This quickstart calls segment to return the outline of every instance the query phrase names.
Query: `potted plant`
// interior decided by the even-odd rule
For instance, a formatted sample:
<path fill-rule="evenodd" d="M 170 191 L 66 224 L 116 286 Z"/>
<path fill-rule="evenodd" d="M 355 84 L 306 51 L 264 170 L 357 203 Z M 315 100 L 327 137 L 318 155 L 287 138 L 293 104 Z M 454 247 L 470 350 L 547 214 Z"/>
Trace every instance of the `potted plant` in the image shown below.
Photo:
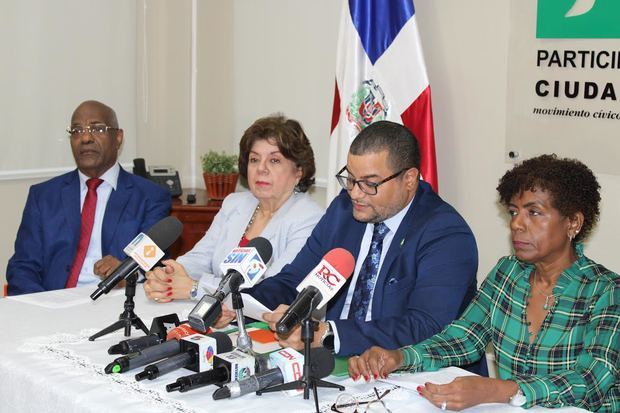
<path fill-rule="evenodd" d="M 223 199 L 229 194 L 235 191 L 236 186 L 239 174 L 238 171 L 238 155 L 228 155 L 224 152 L 219 153 L 211 150 L 201 157 L 204 181 L 206 186 L 207 194 L 210 199 L 219 200 Z"/>

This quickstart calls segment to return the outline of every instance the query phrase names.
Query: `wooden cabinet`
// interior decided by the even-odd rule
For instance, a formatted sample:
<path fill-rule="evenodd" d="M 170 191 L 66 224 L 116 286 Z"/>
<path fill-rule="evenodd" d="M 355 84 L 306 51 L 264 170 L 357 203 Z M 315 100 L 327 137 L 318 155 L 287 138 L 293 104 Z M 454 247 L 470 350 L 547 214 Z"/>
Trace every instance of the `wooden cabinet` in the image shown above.
<path fill-rule="evenodd" d="M 205 189 L 185 189 L 181 197 L 173 199 L 171 215 L 177 217 L 183 224 L 183 229 L 181 237 L 172 245 L 168 251 L 172 258 L 176 258 L 188 251 L 202 238 L 210 226 L 215 216 L 219 211 L 221 207 L 222 201 L 208 200 Z M 187 195 L 192 192 L 196 193 L 196 202 L 192 204 L 187 204 Z"/>

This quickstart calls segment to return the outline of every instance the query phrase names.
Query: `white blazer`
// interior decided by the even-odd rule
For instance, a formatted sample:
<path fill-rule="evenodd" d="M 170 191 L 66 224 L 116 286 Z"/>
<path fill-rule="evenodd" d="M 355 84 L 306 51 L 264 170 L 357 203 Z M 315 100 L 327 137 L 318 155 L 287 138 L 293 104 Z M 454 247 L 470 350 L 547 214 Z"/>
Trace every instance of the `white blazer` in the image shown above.
<path fill-rule="evenodd" d="M 211 292 L 217 288 L 223 274 L 220 268 L 220 264 L 233 248 L 237 247 L 240 240 L 259 202 L 251 192 L 235 192 L 225 198 L 220 209 L 203 238 L 197 242 L 193 249 L 177 259 L 177 262 L 183 265 L 189 276 L 200 281 L 200 286 L 204 289 Z M 270 241 L 273 248 L 273 254 L 264 277 L 269 277 L 279 273 L 283 266 L 292 261 L 304 244 L 325 210 L 317 204 L 305 193 L 295 193 L 278 209 L 260 235 Z"/>

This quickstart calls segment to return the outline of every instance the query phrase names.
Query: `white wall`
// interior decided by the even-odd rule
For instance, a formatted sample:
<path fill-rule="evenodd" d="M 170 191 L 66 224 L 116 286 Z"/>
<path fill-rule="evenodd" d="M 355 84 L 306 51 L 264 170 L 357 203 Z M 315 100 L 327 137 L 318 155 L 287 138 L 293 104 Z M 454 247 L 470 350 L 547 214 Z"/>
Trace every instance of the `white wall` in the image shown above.
<path fill-rule="evenodd" d="M 146 98 L 141 93 L 144 76 L 138 63 L 139 114 L 137 152 L 152 163 L 171 164 L 178 168 L 186 185 L 191 175 L 199 176 L 200 171 L 189 169 L 190 160 L 210 148 L 235 150 L 242 131 L 258 116 L 280 111 L 301 121 L 313 143 L 317 160 L 317 177 L 329 179 L 337 171 L 327 171 L 327 146 L 334 79 L 335 55 L 340 3 L 333 0 L 236 0 L 229 2 L 199 0 L 199 34 L 198 147 L 195 155 L 189 152 L 189 1 L 149 0 L 147 10 L 153 17 L 147 21 L 149 92 Z M 470 224 L 477 238 L 480 255 L 479 281 L 500 257 L 510 252 L 505 215 L 498 206 L 495 188 L 499 178 L 511 165 L 504 162 L 506 94 L 510 2 L 493 0 L 415 0 L 416 8 L 432 89 L 441 195 L 458 209 Z M 603 198 L 601 220 L 586 249 L 588 255 L 615 270 L 620 271 L 620 258 L 615 249 L 620 243 L 620 210 L 614 206 L 620 199 L 620 176 L 599 175 Z M 4 230 L 0 242 L 0 268 L 4 268 L 9 256 L 30 181 L 0 182 L 0 193 L 5 201 L 0 223 Z M 137 49 L 142 50 L 141 27 L 138 21 Z M 144 116 L 142 105 L 149 107 L 148 116 Z M 138 16 L 142 7 L 138 1 Z"/>

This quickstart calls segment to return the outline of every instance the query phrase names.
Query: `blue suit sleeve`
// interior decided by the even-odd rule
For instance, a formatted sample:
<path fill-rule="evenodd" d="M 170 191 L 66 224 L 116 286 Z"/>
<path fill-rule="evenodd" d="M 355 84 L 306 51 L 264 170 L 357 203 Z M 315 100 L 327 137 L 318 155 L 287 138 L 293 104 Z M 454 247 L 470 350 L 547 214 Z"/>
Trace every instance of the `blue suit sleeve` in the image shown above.
<path fill-rule="evenodd" d="M 374 345 L 390 349 L 394 349 L 419 342 L 441 331 L 443 327 L 458 317 L 475 292 L 477 265 L 477 250 L 474 237 L 467 225 L 456 214 L 457 219 L 449 214 L 430 219 L 417 245 L 407 247 L 400 255 L 395 267 L 400 274 L 390 275 L 390 279 L 383 287 L 383 291 L 375 289 L 375 295 L 380 294 L 383 304 L 380 310 L 374 308 L 376 302 L 373 297 L 373 320 L 367 321 L 333 319 L 337 329 L 340 345 L 338 354 L 343 356 L 359 354 Z M 377 310 L 382 313 L 376 318 Z"/>
<path fill-rule="evenodd" d="M 140 228 L 140 232 L 146 232 L 154 225 L 161 220 L 169 215 L 171 208 L 171 196 L 169 192 L 160 188 L 157 192 L 153 191 L 153 197 L 146 207 L 146 212 Z"/>
<path fill-rule="evenodd" d="M 16 238 L 15 245 L 15 253 L 8 262 L 6 277 L 9 285 L 9 295 L 15 295 L 45 291 L 42 281 L 43 265 L 42 256 L 43 246 L 41 230 L 42 226 L 39 206 L 33 189 L 31 187 Z"/>
<path fill-rule="evenodd" d="M 267 307 L 273 310 L 280 304 L 291 304 L 298 294 L 296 287 L 319 262 L 327 252 L 326 241 L 329 237 L 330 228 L 332 228 L 330 214 L 331 206 L 326 213 L 319 221 L 308 238 L 305 244 L 290 264 L 284 266 L 281 272 L 274 276 L 263 280 L 257 285 L 246 291 Z"/>

